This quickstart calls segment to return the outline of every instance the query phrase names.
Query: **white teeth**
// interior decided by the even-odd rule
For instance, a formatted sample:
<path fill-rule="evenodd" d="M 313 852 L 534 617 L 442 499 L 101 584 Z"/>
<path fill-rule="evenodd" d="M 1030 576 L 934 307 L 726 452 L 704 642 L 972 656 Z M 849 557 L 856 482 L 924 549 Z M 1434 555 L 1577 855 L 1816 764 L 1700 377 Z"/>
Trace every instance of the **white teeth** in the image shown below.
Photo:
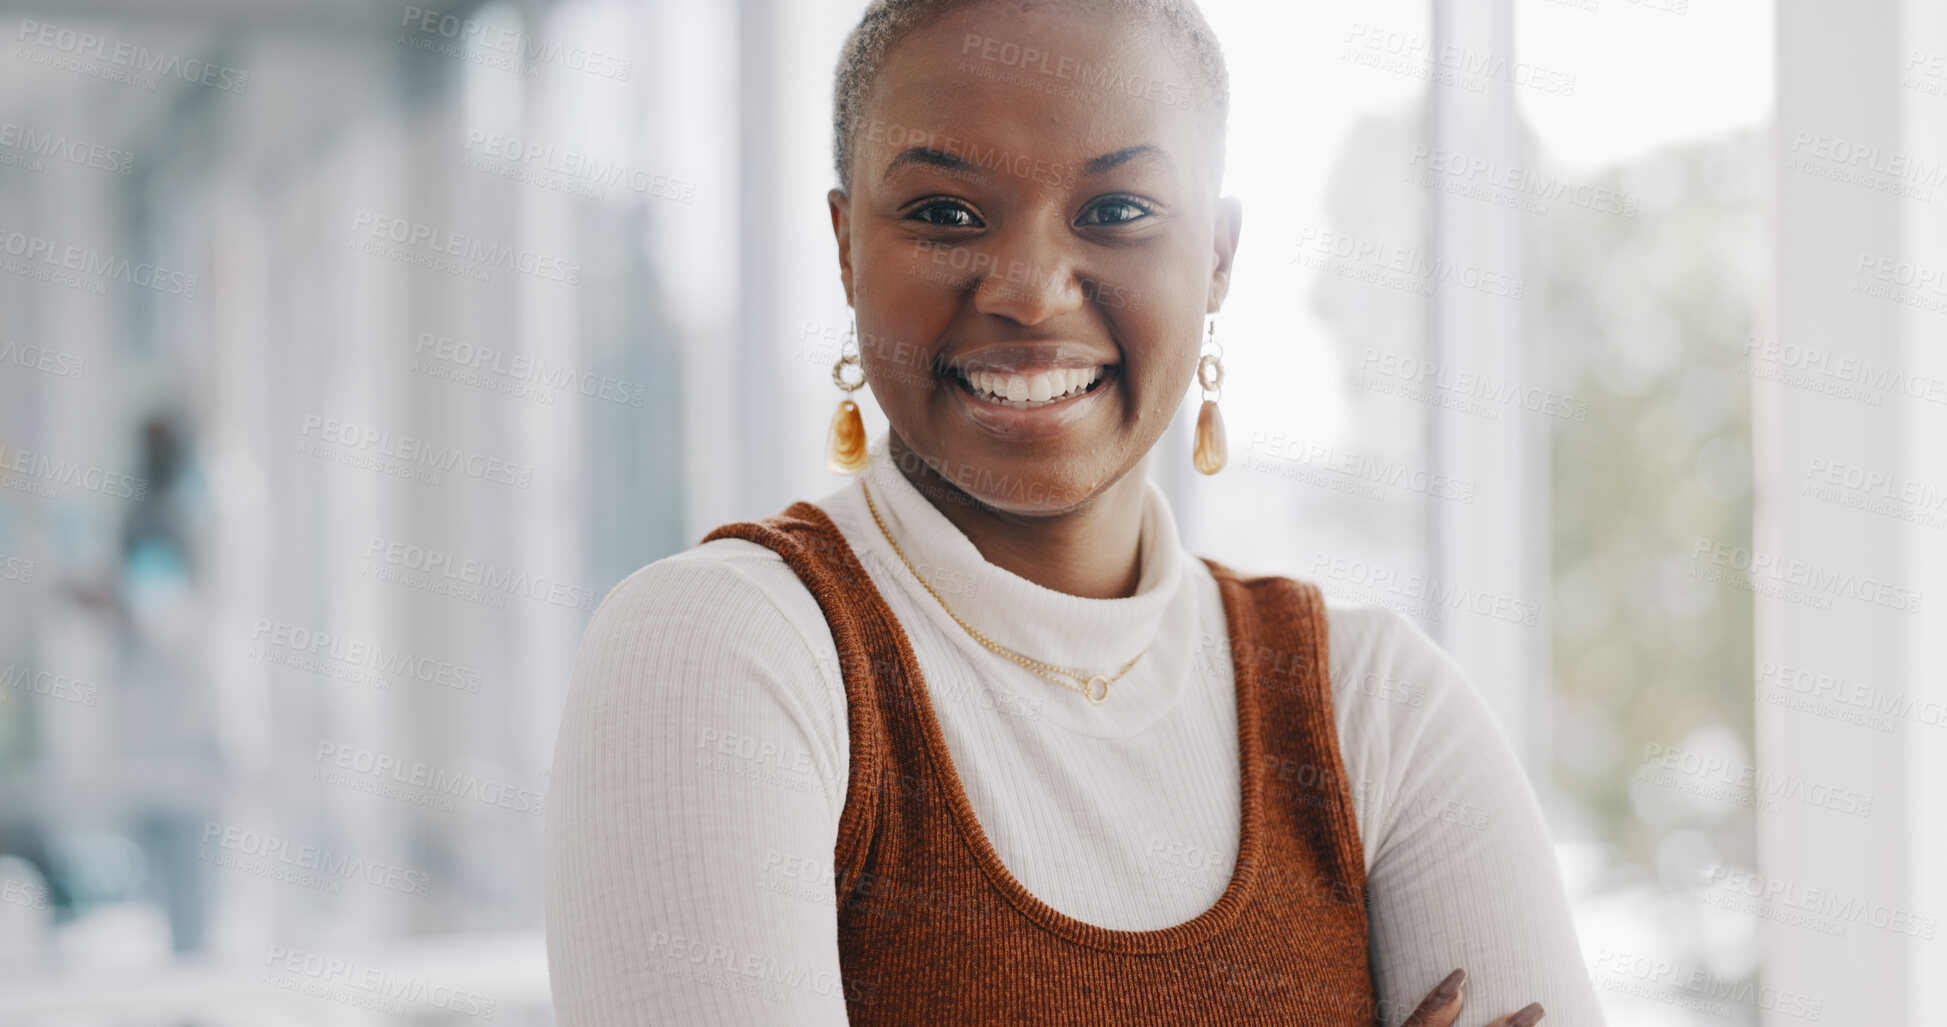
<path fill-rule="evenodd" d="M 964 377 L 976 392 L 984 396 L 999 396 L 1005 389 L 1005 376 L 977 370 L 965 372 Z"/>
<path fill-rule="evenodd" d="M 1086 390 L 1103 376 L 1103 367 L 1082 369 L 1057 369 L 1025 375 L 966 369 L 962 375 L 976 394 L 990 401 L 1016 407 L 1031 407 L 1072 397 Z"/>

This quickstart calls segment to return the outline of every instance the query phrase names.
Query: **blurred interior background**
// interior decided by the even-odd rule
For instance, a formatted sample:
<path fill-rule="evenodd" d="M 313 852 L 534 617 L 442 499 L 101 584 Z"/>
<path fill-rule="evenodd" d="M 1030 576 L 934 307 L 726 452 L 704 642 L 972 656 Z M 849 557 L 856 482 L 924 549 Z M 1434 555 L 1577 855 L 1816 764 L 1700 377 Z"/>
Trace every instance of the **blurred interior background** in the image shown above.
<path fill-rule="evenodd" d="M 604 593 L 634 568 L 692 545 L 710 528 L 839 488 L 821 460 L 833 362 L 848 325 L 827 214 L 831 66 L 862 0 L 4 0 L 0 30 L 0 1022 L 57 1024 L 549 1023 L 538 857 L 557 713 L 583 626 Z M 1837 11 L 1793 0 L 1516 0 L 1294 4 L 1203 0 L 1233 74 L 1228 186 L 1247 210 L 1235 287 L 1219 322 L 1232 464 L 1214 479 L 1189 473 L 1191 402 L 1151 463 L 1193 549 L 1240 567 L 1312 578 L 1337 598 L 1403 610 L 1457 657 L 1499 715 L 1548 810 L 1591 973 L 1615 1024 L 1935 1023 L 1947 1010 L 1928 987 L 1943 860 L 1942 570 L 1947 148 L 1947 15 L 1906 0 Z M 343 987 L 346 966 L 387 985 Z"/>

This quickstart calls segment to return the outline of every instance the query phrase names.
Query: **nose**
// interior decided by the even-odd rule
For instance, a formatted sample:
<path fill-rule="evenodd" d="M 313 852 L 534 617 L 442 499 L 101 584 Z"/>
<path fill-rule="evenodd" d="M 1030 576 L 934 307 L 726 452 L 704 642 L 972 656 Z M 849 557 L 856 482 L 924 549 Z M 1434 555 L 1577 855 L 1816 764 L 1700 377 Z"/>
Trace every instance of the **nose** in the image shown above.
<path fill-rule="evenodd" d="M 979 312 L 1004 317 L 1030 327 L 1081 308 L 1087 298 L 1077 275 L 1075 255 L 1066 240 L 1052 238 L 1049 229 L 1022 227 L 1014 238 L 1005 241 L 994 254 L 994 264 L 975 286 L 974 304 Z"/>

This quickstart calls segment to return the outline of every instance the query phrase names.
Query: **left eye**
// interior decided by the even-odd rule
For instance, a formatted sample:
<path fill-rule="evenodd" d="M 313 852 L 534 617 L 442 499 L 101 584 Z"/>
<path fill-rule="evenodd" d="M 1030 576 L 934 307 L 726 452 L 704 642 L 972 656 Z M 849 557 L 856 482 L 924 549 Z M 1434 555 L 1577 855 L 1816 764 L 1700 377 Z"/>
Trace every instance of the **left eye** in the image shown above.
<path fill-rule="evenodd" d="M 1115 198 L 1098 203 L 1084 212 L 1082 223 L 1086 225 L 1116 225 L 1129 223 L 1150 215 L 1152 211 L 1146 206 L 1132 199 L 1126 198 Z"/>
<path fill-rule="evenodd" d="M 962 203 L 950 200 L 938 200 L 923 204 L 910 211 L 906 218 L 935 227 L 946 228 L 965 228 L 984 227 L 979 218 L 972 210 Z"/>

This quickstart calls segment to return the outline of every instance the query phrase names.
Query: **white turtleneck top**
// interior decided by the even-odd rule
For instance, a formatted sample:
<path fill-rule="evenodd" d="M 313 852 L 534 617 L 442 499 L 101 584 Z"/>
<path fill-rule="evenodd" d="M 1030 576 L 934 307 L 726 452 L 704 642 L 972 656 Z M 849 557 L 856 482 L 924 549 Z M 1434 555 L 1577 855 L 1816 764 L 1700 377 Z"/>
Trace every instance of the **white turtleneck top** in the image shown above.
<path fill-rule="evenodd" d="M 645 566 L 616 586 L 593 615 L 577 659 L 558 741 L 546 827 L 546 928 L 554 1004 L 562 1027 L 680 1024 L 833 1026 L 848 1022 L 839 970 L 832 859 L 848 781 L 848 709 L 831 633 L 814 598 L 774 551 L 726 538 Z M 1090 599 L 1049 590 L 993 565 L 899 473 L 880 438 L 863 481 L 906 556 L 962 618 L 1004 646 L 1056 665 L 1112 671 L 1149 646 L 1099 707 L 982 647 L 955 623 L 886 544 L 857 481 L 821 501 L 907 633 L 953 761 L 981 827 L 1012 876 L 1054 909 L 1101 927 L 1147 931 L 1187 921 L 1218 901 L 1230 877 L 1241 821 L 1235 702 L 1222 600 L 1207 567 L 1182 548 L 1166 498 L 1149 483 L 1140 534 L 1140 586 L 1130 598 Z M 1398 1024 L 1453 967 L 1469 971 L 1461 1027 L 1476 1027 L 1539 1000 L 1551 1025 L 1601 1025 L 1539 806 L 1502 733 L 1461 670 L 1411 622 L 1388 610 L 1327 604 L 1334 717 L 1366 861 L 1371 962 L 1386 1024 Z M 1309 767 L 1270 768 L 1266 798 L 1324 786 Z"/>

